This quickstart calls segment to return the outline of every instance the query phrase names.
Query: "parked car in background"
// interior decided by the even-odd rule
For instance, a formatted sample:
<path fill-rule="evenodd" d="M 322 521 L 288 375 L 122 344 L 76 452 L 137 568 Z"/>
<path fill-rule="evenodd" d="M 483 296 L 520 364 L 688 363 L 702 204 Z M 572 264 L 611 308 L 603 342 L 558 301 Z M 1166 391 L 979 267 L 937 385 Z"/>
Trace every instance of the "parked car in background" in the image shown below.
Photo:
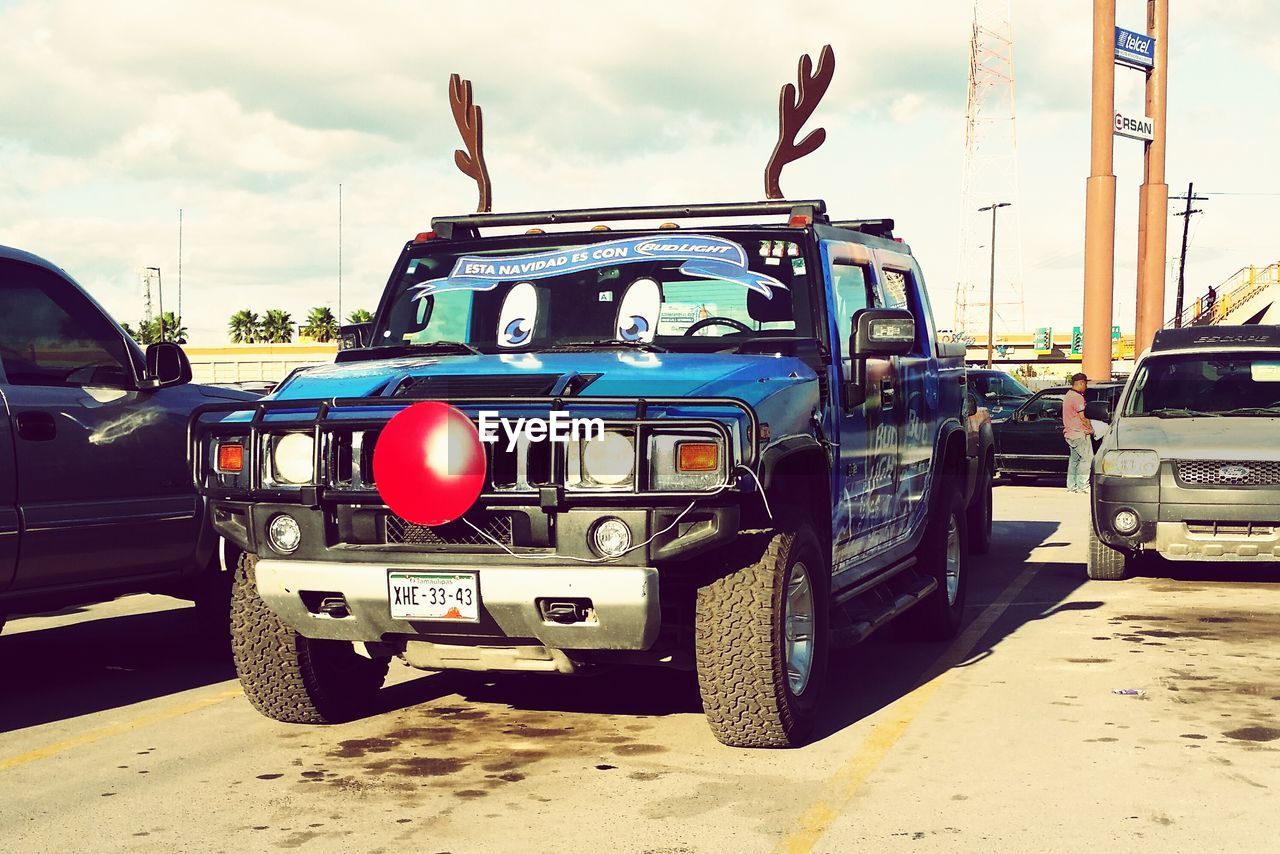
<path fill-rule="evenodd" d="M 102 600 L 126 593 L 158 592 L 191 598 L 215 612 L 227 602 L 228 589 L 218 537 L 207 519 L 206 505 L 194 491 L 186 455 L 186 423 L 194 408 L 219 400 L 249 401 L 256 394 L 191 384 L 191 366 L 177 343 L 157 343 L 143 351 L 73 279 L 55 265 L 23 251 L 0 246 L 0 459 L 12 461 L 0 466 L 0 626 L 7 615 Z"/>
<path fill-rule="evenodd" d="M 1001 477 L 1032 477 L 1048 474 L 1066 474 L 1068 460 L 1068 447 L 1063 437 L 1062 410 L 1064 396 L 1070 389 L 1066 385 L 1042 390 L 1016 409 L 1009 418 L 994 424 L 996 470 Z M 1086 403 L 1099 402 L 1112 407 L 1124 385 L 1119 383 L 1105 382 L 1089 385 L 1086 395 Z M 1095 438 L 1095 449 L 1100 440 Z"/>
<path fill-rule="evenodd" d="M 980 406 L 986 409 L 992 422 L 1004 421 L 1016 410 L 1035 394 L 1016 378 L 1004 371 L 993 369 L 969 369 L 967 373 L 969 389 L 977 396 Z"/>
<path fill-rule="evenodd" d="M 1095 460 L 1092 475 L 1092 520 L 1087 566 L 1090 579 L 1123 579 L 1143 555 L 1157 554 L 1175 561 L 1280 562 L 1280 383 L 1280 326 L 1197 327 L 1157 332 L 1152 348 L 1138 363 Z"/>

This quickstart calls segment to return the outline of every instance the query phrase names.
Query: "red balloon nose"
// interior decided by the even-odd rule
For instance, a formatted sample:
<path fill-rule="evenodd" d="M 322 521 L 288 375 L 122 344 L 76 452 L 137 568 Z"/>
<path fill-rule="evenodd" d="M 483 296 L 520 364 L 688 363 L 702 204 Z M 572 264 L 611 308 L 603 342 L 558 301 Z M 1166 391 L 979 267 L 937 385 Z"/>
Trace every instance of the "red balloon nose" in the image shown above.
<path fill-rule="evenodd" d="M 460 518 L 471 508 L 483 490 L 486 472 L 485 456 L 477 430 L 469 418 L 456 408 L 440 402 L 422 402 L 404 409 L 391 418 L 379 436 L 373 453 L 373 473 L 378 493 L 393 512 L 410 522 L 430 526 L 442 525 Z"/>

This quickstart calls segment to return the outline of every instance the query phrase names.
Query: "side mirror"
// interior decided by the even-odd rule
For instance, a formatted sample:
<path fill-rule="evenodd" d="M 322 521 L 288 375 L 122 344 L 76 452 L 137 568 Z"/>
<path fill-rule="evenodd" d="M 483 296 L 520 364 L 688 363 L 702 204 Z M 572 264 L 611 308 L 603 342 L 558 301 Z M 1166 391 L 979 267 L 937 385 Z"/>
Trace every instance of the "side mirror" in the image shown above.
<path fill-rule="evenodd" d="M 342 325 L 339 329 L 339 350 L 359 349 L 369 346 L 372 335 L 373 325 L 370 321 L 356 324 Z"/>
<path fill-rule="evenodd" d="M 861 309 L 852 316 L 850 325 L 852 330 L 848 344 L 848 353 L 850 361 L 850 375 L 844 389 L 845 407 L 851 409 L 863 403 L 866 399 L 865 378 L 865 359 L 873 357 L 883 358 L 910 353 L 915 343 L 916 332 L 914 319 L 909 311 L 897 309 Z"/>
<path fill-rule="evenodd" d="M 1085 412 L 1085 416 L 1090 420 L 1105 423 L 1110 423 L 1113 415 L 1111 403 L 1101 400 L 1091 401 L 1086 403 Z"/>
<path fill-rule="evenodd" d="M 160 342 L 149 345 L 146 351 L 146 377 L 143 381 L 142 388 L 151 389 L 184 384 L 192 380 L 192 369 L 188 358 L 183 350 L 178 344 L 171 342 Z"/>

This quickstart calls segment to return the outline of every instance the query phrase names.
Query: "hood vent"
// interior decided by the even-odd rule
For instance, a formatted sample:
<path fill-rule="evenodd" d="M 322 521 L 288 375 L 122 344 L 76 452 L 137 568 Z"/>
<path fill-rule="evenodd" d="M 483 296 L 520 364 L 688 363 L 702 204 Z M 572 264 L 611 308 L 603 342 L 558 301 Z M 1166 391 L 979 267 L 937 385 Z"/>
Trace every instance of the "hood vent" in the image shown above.
<path fill-rule="evenodd" d="M 577 394 L 599 375 L 512 373 L 489 375 L 426 375 L 406 377 L 389 396 L 442 401 L 464 398 L 490 398 L 501 399 L 554 396 L 572 396 Z"/>

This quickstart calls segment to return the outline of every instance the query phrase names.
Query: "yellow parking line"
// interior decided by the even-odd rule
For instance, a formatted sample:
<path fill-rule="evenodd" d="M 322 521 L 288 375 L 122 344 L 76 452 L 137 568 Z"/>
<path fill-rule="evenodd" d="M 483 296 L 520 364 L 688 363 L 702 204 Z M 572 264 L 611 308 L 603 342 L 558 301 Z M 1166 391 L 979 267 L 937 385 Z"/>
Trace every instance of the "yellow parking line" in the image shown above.
<path fill-rule="evenodd" d="M 782 854 L 804 854 L 810 852 L 886 756 L 897 743 L 940 685 L 950 669 L 967 657 L 981 638 L 1018 597 L 1038 570 L 1030 565 L 1006 587 L 999 598 L 990 605 L 948 646 L 919 686 L 880 712 L 874 721 L 869 735 L 836 773 L 825 790 L 835 794 L 815 803 L 802 814 L 795 829 L 775 849 Z"/>
<path fill-rule="evenodd" d="M 86 732 L 76 736 L 23 753 L 0 759 L 0 772 L 59 754 L 100 740 L 132 731 L 163 721 L 201 710 L 241 695 L 241 689 L 236 687 L 187 703 L 166 708 L 106 727 Z"/>

